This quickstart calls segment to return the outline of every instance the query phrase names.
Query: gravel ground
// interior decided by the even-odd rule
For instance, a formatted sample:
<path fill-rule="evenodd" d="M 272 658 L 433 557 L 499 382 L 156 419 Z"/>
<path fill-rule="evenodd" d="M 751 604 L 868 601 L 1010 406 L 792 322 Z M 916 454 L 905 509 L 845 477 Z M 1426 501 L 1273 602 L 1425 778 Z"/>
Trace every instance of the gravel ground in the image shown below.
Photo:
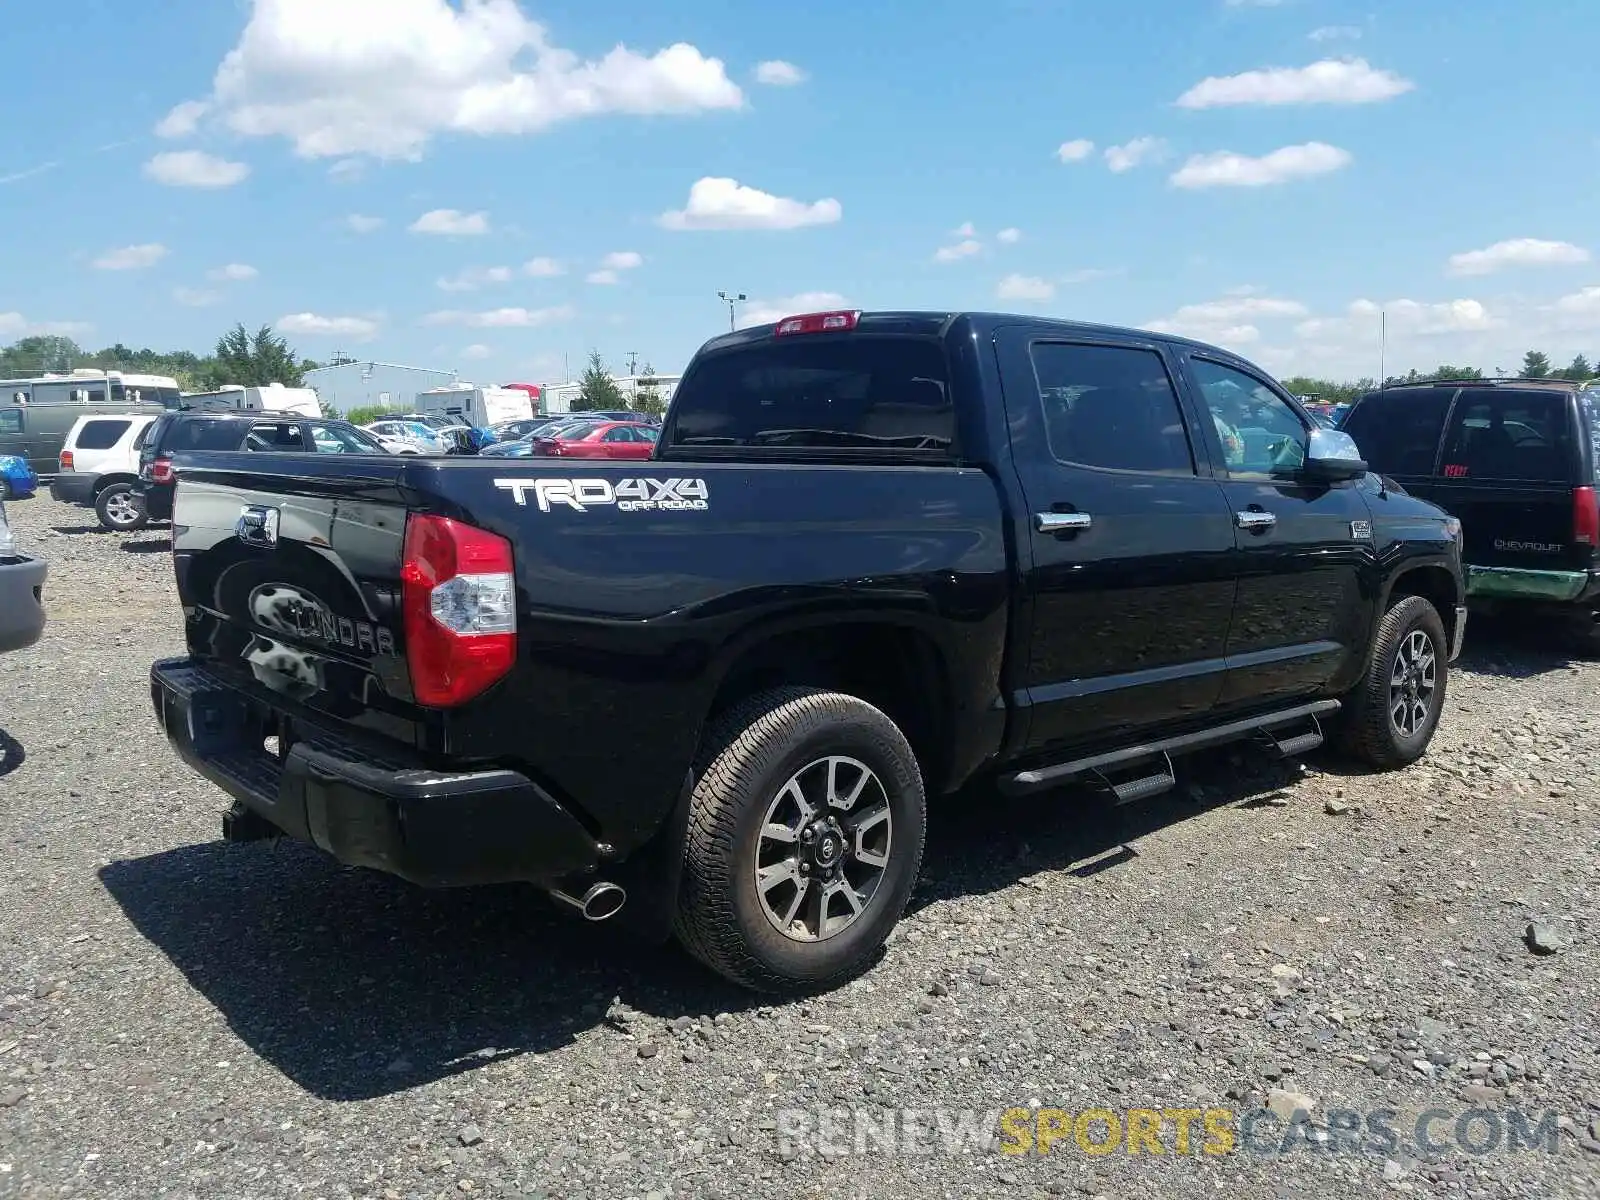
<path fill-rule="evenodd" d="M 1074 1196 L 1600 1196 L 1600 804 L 1595 665 L 1488 625 L 1475 628 L 1429 760 L 1397 776 L 1364 777 L 1331 759 L 1290 767 L 1241 750 L 1194 762 L 1181 794 L 1109 814 L 1077 794 L 1020 804 L 989 795 L 936 812 L 923 885 L 882 963 L 862 982 L 806 1003 L 759 1005 L 666 949 L 569 923 L 524 889 L 432 894 L 336 864 L 300 846 L 225 846 L 216 839 L 223 796 L 179 764 L 152 722 L 145 676 L 150 660 L 183 647 L 164 530 L 126 537 L 93 531 L 92 515 L 42 498 L 10 507 L 24 546 L 50 560 L 48 637 L 31 651 L 0 657 L 0 1014 L 0 1197 L 261 1197 Z M 992 1110 L 1053 1108 L 1231 1109 L 1257 1132 L 1229 1155 L 1164 1152 L 1088 1154 L 1069 1137 L 1041 1156 L 960 1147 L 961 1109 L 994 1131 Z M 1341 1111 L 1389 1110 L 1397 1141 L 1341 1142 Z M 1555 1150 L 1505 1147 L 1515 1120 L 1549 1115 Z M 855 1134 L 906 1108 L 930 1115 L 896 1125 L 899 1153 Z M 1432 1125 L 1436 1153 L 1412 1143 L 1414 1117 L 1431 1107 L 1451 1116 Z M 1478 1111 L 1464 1132 L 1480 1154 L 1455 1142 L 1455 1115 Z M 1291 1128 L 1262 1109 L 1310 1112 Z"/>

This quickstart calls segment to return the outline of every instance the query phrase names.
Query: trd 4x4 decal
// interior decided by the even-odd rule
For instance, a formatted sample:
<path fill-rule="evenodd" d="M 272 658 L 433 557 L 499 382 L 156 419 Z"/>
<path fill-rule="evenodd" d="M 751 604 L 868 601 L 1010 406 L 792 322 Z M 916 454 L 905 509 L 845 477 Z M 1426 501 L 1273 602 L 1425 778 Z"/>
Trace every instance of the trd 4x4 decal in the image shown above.
<path fill-rule="evenodd" d="M 518 505 L 527 506 L 530 493 L 535 505 L 544 513 L 558 506 L 584 513 L 593 507 L 614 506 L 624 512 L 653 511 L 705 511 L 709 509 L 707 484 L 703 479 L 683 479 L 627 478 L 615 480 L 603 478 L 538 478 L 534 479 L 495 479 L 494 486 L 510 492 Z"/>

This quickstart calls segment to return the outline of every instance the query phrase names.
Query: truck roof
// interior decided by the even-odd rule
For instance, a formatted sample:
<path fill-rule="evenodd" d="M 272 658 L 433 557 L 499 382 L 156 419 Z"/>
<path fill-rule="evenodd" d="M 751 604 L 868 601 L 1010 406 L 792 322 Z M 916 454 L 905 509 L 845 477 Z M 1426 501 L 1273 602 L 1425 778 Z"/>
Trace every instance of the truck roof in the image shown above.
<path fill-rule="evenodd" d="M 982 311 L 883 310 L 875 311 L 860 310 L 855 327 L 856 331 L 913 336 L 941 337 L 956 321 L 967 321 L 978 335 L 986 336 L 1001 327 L 1021 323 L 1053 329 L 1065 335 L 1088 336 L 1108 336 L 1169 342 L 1217 352 L 1220 347 L 1173 334 L 1131 327 L 1013 313 Z M 773 322 L 747 328 L 714 337 L 702 345 L 701 352 L 710 352 L 769 340 L 779 322 Z"/>

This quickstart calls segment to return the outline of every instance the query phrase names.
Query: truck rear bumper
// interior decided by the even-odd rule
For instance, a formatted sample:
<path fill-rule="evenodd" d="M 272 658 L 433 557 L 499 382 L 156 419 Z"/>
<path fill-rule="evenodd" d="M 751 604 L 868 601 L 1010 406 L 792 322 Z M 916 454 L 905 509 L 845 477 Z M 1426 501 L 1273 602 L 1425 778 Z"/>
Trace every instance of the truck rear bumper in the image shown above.
<path fill-rule="evenodd" d="M 42 605 L 42 590 L 48 571 L 46 563 L 35 558 L 0 560 L 0 652 L 16 651 L 31 646 L 40 640 L 46 623 L 45 612 Z"/>
<path fill-rule="evenodd" d="M 1576 602 L 1594 590 L 1590 571 L 1545 570 L 1468 565 L 1467 570 L 1467 591 L 1470 599 L 1520 600 L 1565 603 Z"/>
<path fill-rule="evenodd" d="M 158 719 L 182 759 L 244 807 L 290 837 L 313 844 L 347 865 L 374 868 L 424 886 L 439 887 L 515 882 L 553 886 L 572 875 L 594 870 L 602 857 L 601 848 L 584 827 L 549 794 L 525 776 L 509 770 L 449 772 L 399 760 L 401 752 L 385 750 L 382 762 L 332 732 L 298 718 L 291 719 L 220 679 L 190 659 L 159 660 L 151 668 L 151 695 Z M 265 743 L 274 736 L 288 748 L 270 754 Z"/>
<path fill-rule="evenodd" d="M 93 474 L 67 472 L 56 475 L 51 483 L 50 490 L 52 498 L 59 502 L 78 504 L 92 504 L 95 498 L 94 485 L 96 478 Z"/>

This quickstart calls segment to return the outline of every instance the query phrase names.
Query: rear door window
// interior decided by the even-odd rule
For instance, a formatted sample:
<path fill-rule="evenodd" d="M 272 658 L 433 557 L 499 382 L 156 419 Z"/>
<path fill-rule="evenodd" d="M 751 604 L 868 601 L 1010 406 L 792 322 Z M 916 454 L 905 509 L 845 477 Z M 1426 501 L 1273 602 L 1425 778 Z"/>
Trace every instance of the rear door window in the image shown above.
<path fill-rule="evenodd" d="M 23 413 L 21 409 L 5 409 L 0 411 L 0 433 L 21 434 L 24 426 Z"/>
<path fill-rule="evenodd" d="M 296 453 L 306 452 L 306 430 L 299 424 L 263 424 L 252 425 L 243 447 L 248 451 Z"/>
<path fill-rule="evenodd" d="M 948 457 L 955 439 L 955 418 L 943 348 L 931 339 L 847 334 L 842 336 L 802 335 L 750 344 L 703 357 L 682 384 L 673 403 L 671 446 L 687 449 L 825 450 L 845 453 L 918 452 Z"/>
<path fill-rule="evenodd" d="M 136 435 L 132 444 L 132 448 L 136 450 L 142 449 L 154 429 L 155 422 L 146 422 Z"/>
<path fill-rule="evenodd" d="M 1176 391 L 1160 354 L 1144 348 L 1041 342 L 1033 344 L 1031 355 L 1045 418 L 1044 426 L 1052 455 L 1059 463 L 1105 469 L 1192 476 L 1196 470 Z"/>
<path fill-rule="evenodd" d="M 80 431 L 75 444 L 77 448 L 87 450 L 103 450 L 115 446 L 131 425 L 130 421 L 104 420 L 94 420 L 86 423 Z"/>
<path fill-rule="evenodd" d="M 1568 417 L 1567 394 L 1559 391 L 1516 391 L 1492 389 L 1464 389 L 1457 403 L 1447 436 L 1441 471 L 1445 478 L 1552 482 L 1571 484 L 1575 451 Z"/>
<path fill-rule="evenodd" d="M 1455 388 L 1434 388 L 1400 392 L 1378 393 L 1367 396 L 1344 418 L 1341 428 L 1355 439 L 1364 460 L 1378 473 L 1396 476 L 1426 476 L 1434 472 L 1440 438 Z"/>

